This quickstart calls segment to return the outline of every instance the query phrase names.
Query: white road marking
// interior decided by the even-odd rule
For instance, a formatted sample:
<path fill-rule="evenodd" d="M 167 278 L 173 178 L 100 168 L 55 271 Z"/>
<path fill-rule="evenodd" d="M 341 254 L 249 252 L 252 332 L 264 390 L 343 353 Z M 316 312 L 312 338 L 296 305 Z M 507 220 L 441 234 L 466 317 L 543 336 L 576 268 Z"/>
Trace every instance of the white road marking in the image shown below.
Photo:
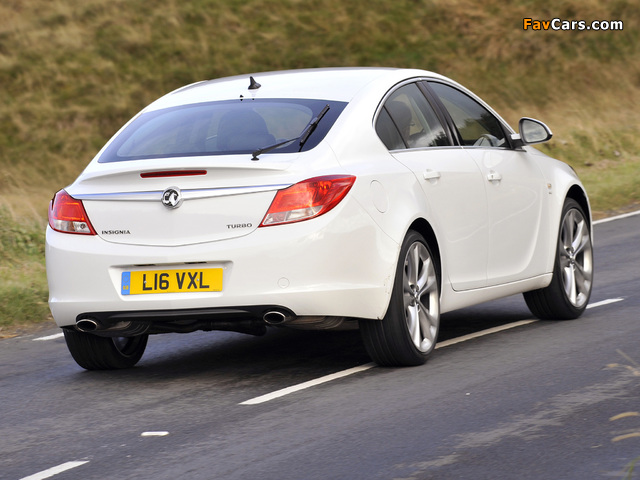
<path fill-rule="evenodd" d="M 289 394 L 321 384 L 370 369 L 376 366 L 373 362 L 355 367 L 332 374 L 328 375 L 296 385 L 289 387 L 239 403 L 241 405 L 254 405 L 266 402 Z"/>
<path fill-rule="evenodd" d="M 43 480 L 85 464 L 90 462 L 86 461 L 71 461 L 60 465 L 29 476 L 21 479 L 22 480 Z"/>
<path fill-rule="evenodd" d="M 631 217 L 636 215 L 640 215 L 640 210 L 638 211 L 632 212 L 602 219 L 594 221 L 593 223 L 594 225 L 608 222 L 620 219 Z"/>
<path fill-rule="evenodd" d="M 169 435 L 169 431 L 148 431 L 150 432 L 145 432 L 141 433 L 142 438 L 143 437 L 160 437 Z"/>
<path fill-rule="evenodd" d="M 447 347 L 459 343 L 467 341 L 484 336 L 496 333 L 513 328 L 528 324 L 534 323 L 538 321 L 537 319 L 532 319 L 528 320 L 524 320 L 515 322 L 508 324 L 495 327 L 470 334 L 461 336 L 437 343 L 435 349 Z"/>
<path fill-rule="evenodd" d="M 338 379 L 376 367 L 375 363 L 369 363 L 355 367 L 292 386 L 267 394 L 241 402 L 239 405 L 254 405 L 259 404 L 324 383 Z M 438 343 L 435 348 L 443 348 L 473 339 L 540 321 L 536 319 L 529 319 L 495 327 L 444 341 Z M 592 308 L 618 302 L 624 300 L 623 298 L 615 298 L 589 304 L 586 308 Z"/>
<path fill-rule="evenodd" d="M 622 298 L 609 299 L 587 305 L 587 309 L 606 305 L 619 302 L 624 300 L 624 298 L 620 297 Z"/>
<path fill-rule="evenodd" d="M 52 335 L 33 339 L 33 341 L 45 341 L 52 340 L 60 338 L 61 338 L 65 335 L 62 333 L 59 333 Z"/>

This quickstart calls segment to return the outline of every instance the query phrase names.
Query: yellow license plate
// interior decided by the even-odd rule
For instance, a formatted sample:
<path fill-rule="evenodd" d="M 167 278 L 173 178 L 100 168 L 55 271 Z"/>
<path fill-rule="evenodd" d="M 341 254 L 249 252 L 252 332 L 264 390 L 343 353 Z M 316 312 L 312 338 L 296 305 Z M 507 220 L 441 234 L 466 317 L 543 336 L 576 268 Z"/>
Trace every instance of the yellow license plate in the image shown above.
<path fill-rule="evenodd" d="M 222 291 L 223 268 L 206 268 L 204 269 L 162 270 L 142 271 L 128 271 L 122 273 L 121 282 L 121 293 L 124 295 L 170 293 L 213 292 Z"/>

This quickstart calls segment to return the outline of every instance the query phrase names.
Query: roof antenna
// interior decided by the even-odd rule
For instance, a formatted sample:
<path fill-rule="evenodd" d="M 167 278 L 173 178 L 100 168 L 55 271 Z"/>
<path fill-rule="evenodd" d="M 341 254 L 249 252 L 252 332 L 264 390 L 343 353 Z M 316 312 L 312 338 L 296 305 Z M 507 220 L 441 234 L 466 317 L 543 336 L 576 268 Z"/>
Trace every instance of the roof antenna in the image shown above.
<path fill-rule="evenodd" d="M 261 86 L 251 75 L 250 78 L 250 86 L 247 88 L 251 90 L 256 90 L 260 88 Z"/>

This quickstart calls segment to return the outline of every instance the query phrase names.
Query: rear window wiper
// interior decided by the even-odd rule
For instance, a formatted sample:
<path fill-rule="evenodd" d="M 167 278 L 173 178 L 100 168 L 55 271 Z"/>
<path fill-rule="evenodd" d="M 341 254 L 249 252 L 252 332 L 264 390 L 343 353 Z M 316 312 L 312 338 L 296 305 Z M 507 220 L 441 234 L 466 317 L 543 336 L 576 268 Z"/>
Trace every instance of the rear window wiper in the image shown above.
<path fill-rule="evenodd" d="M 331 107 L 327 104 L 319 113 L 316 117 L 312 119 L 299 136 L 294 138 L 283 141 L 275 144 L 260 148 L 252 152 L 253 157 L 250 159 L 254 161 L 259 160 L 258 156 L 290 143 L 299 140 L 299 147 L 298 151 L 300 151 L 311 134 Z"/>

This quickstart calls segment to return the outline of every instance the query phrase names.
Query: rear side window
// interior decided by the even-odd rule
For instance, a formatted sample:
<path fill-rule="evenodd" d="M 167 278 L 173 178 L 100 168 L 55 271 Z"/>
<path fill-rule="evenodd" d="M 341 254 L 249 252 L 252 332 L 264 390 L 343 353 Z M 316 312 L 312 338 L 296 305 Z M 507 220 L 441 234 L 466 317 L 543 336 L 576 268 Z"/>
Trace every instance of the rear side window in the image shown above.
<path fill-rule="evenodd" d="M 419 148 L 451 145 L 443 127 L 431 106 L 416 84 L 410 84 L 399 88 L 388 98 L 378 116 L 376 123 L 376 132 L 385 145 L 390 150 L 409 148 Z"/>
<path fill-rule="evenodd" d="M 250 153 L 258 149 L 298 137 L 315 117 L 326 105 L 331 106 L 303 147 L 303 151 L 315 147 L 328 131 L 346 104 L 341 102 L 329 102 L 321 100 L 288 100 L 264 100 L 212 102 L 182 106 L 143 113 L 112 141 L 99 159 L 99 163 L 155 158 Z M 299 142 L 290 142 L 270 153 L 293 152 L 300 150 Z"/>
<path fill-rule="evenodd" d="M 383 108 L 380 112 L 376 125 L 376 132 L 385 145 L 389 150 L 406 149 L 406 145 L 400 134 L 399 130 L 389 114 L 387 109 Z"/>
<path fill-rule="evenodd" d="M 463 144 L 467 146 L 479 146 L 502 147 L 507 146 L 506 135 L 497 118 L 482 105 L 464 93 L 448 85 L 434 82 L 429 82 L 430 86 L 444 105 L 452 119 L 458 131 Z"/>

